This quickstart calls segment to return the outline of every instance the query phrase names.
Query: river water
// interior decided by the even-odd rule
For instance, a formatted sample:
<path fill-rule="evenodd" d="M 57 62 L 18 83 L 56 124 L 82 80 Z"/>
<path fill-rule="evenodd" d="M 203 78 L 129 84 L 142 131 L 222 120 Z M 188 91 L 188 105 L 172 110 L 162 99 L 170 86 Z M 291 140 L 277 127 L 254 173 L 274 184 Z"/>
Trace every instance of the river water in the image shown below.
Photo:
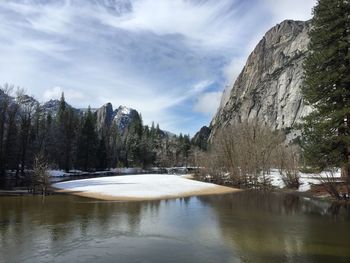
<path fill-rule="evenodd" d="M 159 262 L 314 262 L 350 262 L 350 208 L 333 206 L 328 203 L 307 199 L 297 196 L 284 194 L 251 192 L 247 191 L 228 195 L 195 197 L 169 200 L 140 202 L 107 202 L 67 195 L 46 196 L 43 200 L 41 196 L 0 197 L 0 262 Z"/>

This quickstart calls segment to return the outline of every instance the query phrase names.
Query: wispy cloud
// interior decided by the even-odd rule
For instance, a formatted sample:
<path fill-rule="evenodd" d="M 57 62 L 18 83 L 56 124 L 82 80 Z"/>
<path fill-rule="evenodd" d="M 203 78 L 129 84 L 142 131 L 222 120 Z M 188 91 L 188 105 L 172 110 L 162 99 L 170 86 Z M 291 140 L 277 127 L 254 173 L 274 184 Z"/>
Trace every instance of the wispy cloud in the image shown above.
<path fill-rule="evenodd" d="M 98 107 L 109 101 L 116 107 L 121 104 L 136 108 L 142 113 L 145 123 L 149 123 L 153 120 L 160 123 L 161 127 L 175 132 L 194 133 L 200 126 L 208 123 L 215 108 L 221 91 L 238 73 L 251 49 L 267 29 L 285 18 L 308 19 L 314 0 L 299 1 L 300 5 L 291 0 L 277 1 L 265 0 L 165 0 L 159 1 L 145 0 L 7 0 L 0 3 L 0 83 L 9 82 L 23 87 L 42 101 L 57 97 L 63 90 L 71 104 L 78 107 L 92 106 Z"/>
<path fill-rule="evenodd" d="M 220 103 L 222 92 L 208 92 L 200 95 L 197 99 L 195 104 L 194 105 L 194 111 L 201 113 L 208 114 L 209 116 L 213 116 L 213 115 L 216 111 Z"/>

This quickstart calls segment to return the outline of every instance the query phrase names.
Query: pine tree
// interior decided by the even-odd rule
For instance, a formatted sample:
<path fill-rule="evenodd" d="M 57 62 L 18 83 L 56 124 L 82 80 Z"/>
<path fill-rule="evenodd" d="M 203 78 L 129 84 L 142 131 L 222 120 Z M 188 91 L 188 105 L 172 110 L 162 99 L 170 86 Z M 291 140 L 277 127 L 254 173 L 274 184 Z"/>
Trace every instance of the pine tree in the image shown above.
<path fill-rule="evenodd" d="M 61 95 L 60 102 L 58 112 L 58 119 L 61 123 L 62 122 L 64 117 L 64 113 L 66 109 L 66 104 L 65 99 L 63 91 Z"/>
<path fill-rule="evenodd" d="M 74 111 L 71 107 L 67 107 L 64 96 L 64 93 L 62 93 L 57 118 L 58 133 L 57 144 L 59 147 L 60 155 L 58 160 L 60 168 L 61 168 L 68 172 L 72 165 L 74 142 L 75 142 L 77 123 L 77 117 Z"/>
<path fill-rule="evenodd" d="M 49 163 L 53 163 L 54 162 L 58 159 L 57 157 L 56 138 L 55 139 L 56 131 L 56 127 L 51 113 L 49 112 L 46 117 L 46 129 L 45 133 L 46 133 L 44 144 L 44 153 Z"/>
<path fill-rule="evenodd" d="M 304 66 L 305 74 L 305 80 L 302 89 L 305 101 L 314 107 L 314 111 L 306 118 L 303 127 L 303 146 L 306 158 L 313 164 L 319 166 L 322 170 L 328 166 L 337 166 L 342 167 L 342 175 L 348 177 L 350 174 L 350 17 L 350 2 L 347 0 L 319 0 L 317 5 L 314 9 L 314 16 L 312 20 L 312 28 L 310 34 L 309 54 L 306 59 Z"/>
<path fill-rule="evenodd" d="M 99 142 L 97 150 L 97 167 L 99 170 L 103 170 L 107 168 L 108 160 L 106 142 L 104 137 L 103 135 Z"/>
<path fill-rule="evenodd" d="M 96 151 L 98 147 L 98 139 L 96 131 L 96 120 L 93 115 L 90 106 L 87 112 L 83 119 L 79 137 L 78 152 L 78 162 L 80 163 L 80 167 L 86 171 L 96 167 Z"/>
<path fill-rule="evenodd" d="M 126 153 L 127 151 L 126 161 L 128 165 L 132 165 L 134 166 L 139 164 L 140 162 L 140 145 L 142 136 L 143 128 L 142 120 L 140 116 L 136 116 L 128 126 L 126 137 Z"/>

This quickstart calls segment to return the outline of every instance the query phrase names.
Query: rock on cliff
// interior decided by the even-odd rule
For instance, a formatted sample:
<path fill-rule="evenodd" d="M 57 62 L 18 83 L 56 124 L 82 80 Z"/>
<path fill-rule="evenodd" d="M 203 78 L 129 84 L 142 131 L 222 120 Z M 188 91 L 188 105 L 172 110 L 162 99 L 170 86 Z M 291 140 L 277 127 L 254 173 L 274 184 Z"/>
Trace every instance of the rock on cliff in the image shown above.
<path fill-rule="evenodd" d="M 104 128 L 110 127 L 111 124 L 114 117 L 114 113 L 113 108 L 111 103 L 107 103 L 104 105 L 96 110 L 96 117 L 97 125 L 97 129 L 100 133 Z"/>
<path fill-rule="evenodd" d="M 200 129 L 200 131 L 196 133 L 192 139 L 192 143 L 200 148 L 205 150 L 207 149 L 207 145 L 208 141 L 211 131 L 210 127 L 204 126 Z"/>
<path fill-rule="evenodd" d="M 54 115 L 55 117 L 59 110 L 60 104 L 61 103 L 60 100 L 55 99 L 54 101 L 53 99 L 46 102 L 42 105 L 42 109 L 47 113 L 50 113 L 53 117 Z M 81 114 L 81 111 L 78 109 L 74 108 L 66 102 L 65 103 L 66 108 L 70 108 L 74 111 L 79 114 Z"/>
<path fill-rule="evenodd" d="M 135 110 L 134 109 L 123 106 L 119 106 L 118 109 L 116 109 L 114 113 L 113 124 L 114 122 L 117 126 L 121 134 L 123 134 L 128 125 L 134 120 L 138 118 L 140 118 L 139 113 Z"/>
<path fill-rule="evenodd" d="M 128 125 L 135 119 L 140 117 L 138 112 L 134 109 L 123 106 L 119 106 L 117 109 L 113 110 L 113 107 L 111 103 L 108 103 L 96 110 L 97 126 L 98 131 L 102 131 L 102 130 L 111 126 L 111 125 L 115 125 L 117 126 L 120 133 L 121 134 L 123 134 Z"/>
<path fill-rule="evenodd" d="M 311 24 L 307 22 L 287 20 L 269 30 L 258 44 L 250 55 L 242 71 L 236 80 L 231 90 L 225 93 L 230 95 L 223 96 L 221 104 L 217 112 L 210 125 L 212 139 L 220 129 L 231 123 L 252 119 L 256 118 L 266 123 L 275 129 L 283 129 L 289 132 L 289 139 L 297 134 L 291 129 L 295 123 L 310 112 L 310 107 L 304 104 L 300 88 L 302 84 L 303 69 L 302 65 L 308 51 L 307 47 L 309 42 L 308 32 Z"/>

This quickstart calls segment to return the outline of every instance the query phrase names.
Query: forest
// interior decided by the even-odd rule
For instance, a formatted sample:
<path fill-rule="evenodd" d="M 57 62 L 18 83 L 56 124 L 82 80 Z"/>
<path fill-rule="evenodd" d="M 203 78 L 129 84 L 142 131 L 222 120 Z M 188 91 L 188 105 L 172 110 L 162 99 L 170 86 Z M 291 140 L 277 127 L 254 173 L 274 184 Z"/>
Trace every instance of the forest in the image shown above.
<path fill-rule="evenodd" d="M 57 111 L 50 111 L 31 96 L 26 95 L 24 91 L 6 83 L 0 90 L 0 176 L 3 180 L 6 174 L 11 174 L 17 177 L 25 177 L 26 171 L 32 170 L 36 157 L 40 156 L 47 164 L 50 169 L 59 169 L 67 171 L 74 169 L 86 171 L 95 171 L 118 167 L 162 167 L 185 166 L 189 164 L 191 145 L 190 136 L 181 134 L 177 136 L 161 130 L 158 125 L 144 125 L 140 114 L 136 114 L 122 129 L 114 123 L 98 127 L 96 110 L 92 110 L 89 106 L 86 110 L 78 110 L 69 105 L 62 94 Z"/>

